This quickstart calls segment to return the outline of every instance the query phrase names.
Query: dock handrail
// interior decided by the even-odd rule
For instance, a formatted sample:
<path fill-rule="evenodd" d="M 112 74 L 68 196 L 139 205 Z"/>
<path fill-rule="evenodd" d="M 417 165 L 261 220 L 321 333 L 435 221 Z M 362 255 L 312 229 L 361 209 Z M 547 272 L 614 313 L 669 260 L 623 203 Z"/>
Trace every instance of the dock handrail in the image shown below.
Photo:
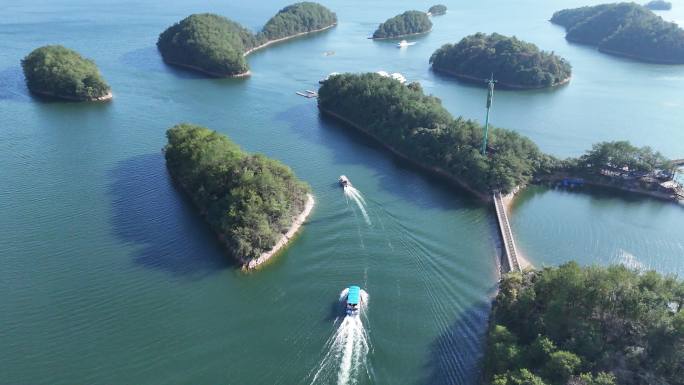
<path fill-rule="evenodd" d="M 504 265 L 504 272 L 517 271 L 521 271 L 521 270 L 517 257 L 517 251 L 513 235 L 503 201 L 503 199 L 500 192 L 496 191 L 493 194 L 493 200 L 497 216 L 497 220 L 502 238 L 504 259 L 506 263 Z"/>

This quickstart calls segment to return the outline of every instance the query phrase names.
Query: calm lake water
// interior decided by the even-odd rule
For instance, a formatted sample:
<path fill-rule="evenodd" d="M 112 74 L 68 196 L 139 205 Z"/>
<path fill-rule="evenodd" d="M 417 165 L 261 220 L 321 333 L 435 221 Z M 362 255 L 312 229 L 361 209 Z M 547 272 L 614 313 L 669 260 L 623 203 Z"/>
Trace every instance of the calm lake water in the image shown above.
<path fill-rule="evenodd" d="M 380 21 L 410 8 L 427 9 L 432 1 L 324 1 L 339 16 L 340 25 L 328 32 L 271 47 L 248 57 L 254 76 L 239 80 L 208 79 L 164 66 L 154 45 L 161 30 L 193 12 L 222 13 L 256 30 L 287 1 L 166 1 L 2 0 L 0 12 L 0 272 L 0 384 L 339 384 L 475 384 L 490 300 L 495 291 L 497 242 L 492 210 L 466 194 L 416 172 L 364 139 L 319 116 L 314 101 L 294 95 L 296 90 L 315 89 L 318 80 L 333 71 L 399 71 L 441 99 L 452 113 L 479 120 L 484 116 L 485 90 L 433 74 L 427 65 L 430 54 L 441 45 L 479 31 L 512 34 L 566 57 L 574 67 L 572 83 L 556 90 L 520 92 L 496 92 L 492 123 L 524 133 L 556 156 L 577 156 L 597 141 L 623 139 L 656 148 L 671 157 L 684 158 L 684 67 L 645 64 L 604 55 L 589 47 L 567 44 L 563 30 L 546 22 L 556 9 L 589 4 L 591 0 L 446 2 L 450 13 L 434 20 L 434 31 L 406 50 L 366 39 Z M 225 257 L 208 229 L 168 181 L 161 152 L 166 128 L 183 121 L 205 125 L 228 135 L 247 150 L 261 152 L 285 162 L 313 187 L 318 204 L 298 240 L 272 264 L 256 274 L 242 274 Z M 684 276 L 684 206 L 605 191 L 583 192 L 529 188 L 514 205 L 512 225 L 521 249 L 535 265 L 555 265 L 574 258 L 584 264 L 619 262 Z M 64 44 L 95 60 L 116 95 L 108 104 L 81 104 L 40 101 L 27 93 L 18 61 L 33 49 L 46 43 Z M 360 330 L 344 329 L 337 303 L 339 292 L 350 283 L 360 284 L 371 296 L 362 323 L 369 344 L 354 351 Z M 338 175 L 346 173 L 365 198 L 370 224 L 335 184 Z M 684 25 L 684 1 L 675 1 L 673 10 L 661 14 Z"/>

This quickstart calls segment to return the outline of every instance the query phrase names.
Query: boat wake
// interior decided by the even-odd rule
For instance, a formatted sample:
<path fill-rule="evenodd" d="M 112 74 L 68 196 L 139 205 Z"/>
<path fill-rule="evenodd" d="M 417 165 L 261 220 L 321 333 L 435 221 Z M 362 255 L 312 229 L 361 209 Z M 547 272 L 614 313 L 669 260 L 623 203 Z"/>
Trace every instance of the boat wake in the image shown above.
<path fill-rule="evenodd" d="M 335 332 L 327 341 L 325 347 L 326 352 L 320 364 L 312 374 L 311 385 L 320 384 L 352 385 L 358 383 L 361 376 L 370 376 L 367 358 L 370 348 L 368 335 L 364 327 L 361 315 L 346 315 Z M 364 308 L 368 307 L 368 294 L 362 289 L 360 293 Z M 340 302 L 345 300 L 348 289 L 344 289 L 340 294 Z"/>
<path fill-rule="evenodd" d="M 372 224 L 366 209 L 366 201 L 362 195 L 357 189 L 350 185 L 346 185 L 344 188 L 344 193 L 347 198 L 355 202 L 362 214 L 366 223 L 370 226 Z"/>

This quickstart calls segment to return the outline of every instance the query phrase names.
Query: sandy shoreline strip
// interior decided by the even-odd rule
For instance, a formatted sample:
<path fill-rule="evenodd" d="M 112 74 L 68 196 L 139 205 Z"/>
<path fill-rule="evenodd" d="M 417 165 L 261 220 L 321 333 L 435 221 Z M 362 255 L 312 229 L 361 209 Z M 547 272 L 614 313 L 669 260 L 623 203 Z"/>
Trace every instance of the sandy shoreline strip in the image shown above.
<path fill-rule="evenodd" d="M 80 102 L 87 102 L 106 101 L 110 101 L 113 97 L 111 90 L 106 94 L 102 96 L 93 98 L 83 99 L 71 97 L 70 96 L 60 95 L 51 92 L 36 90 L 28 90 L 38 95 L 40 95 L 59 99 Z"/>
<path fill-rule="evenodd" d="M 335 27 L 338 23 L 333 23 L 333 24 L 319 29 L 308 31 L 302 32 L 292 35 L 277 39 L 273 40 L 270 40 L 263 44 L 252 48 L 246 51 L 243 55 L 244 58 L 253 52 L 273 44 L 302 36 L 319 32 Z"/>
<path fill-rule="evenodd" d="M 292 225 L 286 234 L 282 235 L 274 247 L 270 250 L 261 254 L 258 258 L 251 260 L 243 265 L 243 269 L 250 270 L 255 269 L 269 260 L 280 251 L 283 247 L 287 245 L 301 227 L 311 212 L 315 204 L 314 198 L 312 194 L 307 194 L 307 201 L 303 211 L 295 219 Z"/>

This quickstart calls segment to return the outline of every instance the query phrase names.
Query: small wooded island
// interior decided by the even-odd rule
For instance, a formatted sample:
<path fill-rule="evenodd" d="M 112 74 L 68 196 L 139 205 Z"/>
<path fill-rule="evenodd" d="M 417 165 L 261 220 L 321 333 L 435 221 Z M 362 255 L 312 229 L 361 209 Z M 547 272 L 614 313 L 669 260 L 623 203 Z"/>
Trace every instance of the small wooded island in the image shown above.
<path fill-rule="evenodd" d="M 319 4 L 310 2 L 302 2 L 285 7 L 269 20 L 259 33 L 255 34 L 237 23 L 222 16 L 207 13 L 191 15 L 170 27 L 159 35 L 157 46 L 165 63 L 194 70 L 215 77 L 242 77 L 250 74 L 245 56 L 270 44 L 299 36 L 324 30 L 333 27 L 337 22 L 336 14 Z"/>
<path fill-rule="evenodd" d="M 345 74 L 332 76 L 324 82 L 319 91 L 318 105 L 321 112 L 338 119 L 375 139 L 386 148 L 410 162 L 459 184 L 484 199 L 489 199 L 490 191 L 497 189 L 506 192 L 528 183 L 535 174 L 551 167 L 552 158 L 542 153 L 531 140 L 510 130 L 491 128 L 489 134 L 489 156 L 483 156 L 480 151 L 483 135 L 483 127 L 474 121 L 453 117 L 442 105 L 438 98 L 425 95 L 420 84 L 414 82 L 405 87 L 398 81 L 372 73 L 362 74 Z"/>
<path fill-rule="evenodd" d="M 401 14 L 387 20 L 379 26 L 373 34 L 372 39 L 389 39 L 430 32 L 432 28 L 432 24 L 426 12 L 412 10 L 414 11 L 407 11 Z"/>
<path fill-rule="evenodd" d="M 465 37 L 457 44 L 448 44 L 444 45 L 433 53 L 430 59 L 431 66 L 435 71 L 466 80 L 475 81 L 485 86 L 483 79 L 487 79 L 493 73 L 498 82 L 498 86 L 519 89 L 546 88 L 566 83 L 571 79 L 571 66 L 566 60 L 555 54 L 539 50 L 536 45 L 519 40 L 514 37 L 509 37 L 494 33 L 490 35 L 479 33 Z"/>
<path fill-rule="evenodd" d="M 680 28 L 677 24 L 665 21 L 648 9 L 635 3 L 616 3 L 562 10 L 553 15 L 551 22 L 565 27 L 567 32 L 566 39 L 571 42 L 596 46 L 602 52 L 648 62 L 667 64 L 684 64 L 684 29 Z"/>
<path fill-rule="evenodd" d="M 559 384 L 594 385 L 681 384 L 684 371 L 684 283 L 671 276 L 664 277 L 655 271 L 638 273 L 621 265 L 606 267 L 581 267 L 572 262 L 561 266 L 520 273 L 511 273 L 503 277 L 491 314 L 484 366 L 484 383 L 495 385 L 550 385 Z"/>
<path fill-rule="evenodd" d="M 91 60 L 85 58 L 75 51 L 59 45 L 48 45 L 36 49 L 24 58 L 21 63 L 27 86 L 32 93 L 66 100 L 79 101 L 104 101 L 112 98 L 111 89 L 102 77 L 95 63 Z"/>
<path fill-rule="evenodd" d="M 203 127 L 189 124 L 180 124 L 167 130 L 168 143 L 164 149 L 168 171 L 175 182 L 190 198 L 201 214 L 217 234 L 231 256 L 243 264 L 245 268 L 255 268 L 275 254 L 292 238 L 311 211 L 314 203 L 309 186 L 297 178 L 290 168 L 263 155 L 246 153 L 225 136 Z"/>
<path fill-rule="evenodd" d="M 672 6 L 672 3 L 664 0 L 654 0 L 649 2 L 644 5 L 647 8 L 651 10 L 671 10 Z"/>
<path fill-rule="evenodd" d="M 446 14 L 447 10 L 447 6 L 440 4 L 436 5 L 434 5 L 430 7 L 427 13 L 431 16 L 440 16 Z"/>

